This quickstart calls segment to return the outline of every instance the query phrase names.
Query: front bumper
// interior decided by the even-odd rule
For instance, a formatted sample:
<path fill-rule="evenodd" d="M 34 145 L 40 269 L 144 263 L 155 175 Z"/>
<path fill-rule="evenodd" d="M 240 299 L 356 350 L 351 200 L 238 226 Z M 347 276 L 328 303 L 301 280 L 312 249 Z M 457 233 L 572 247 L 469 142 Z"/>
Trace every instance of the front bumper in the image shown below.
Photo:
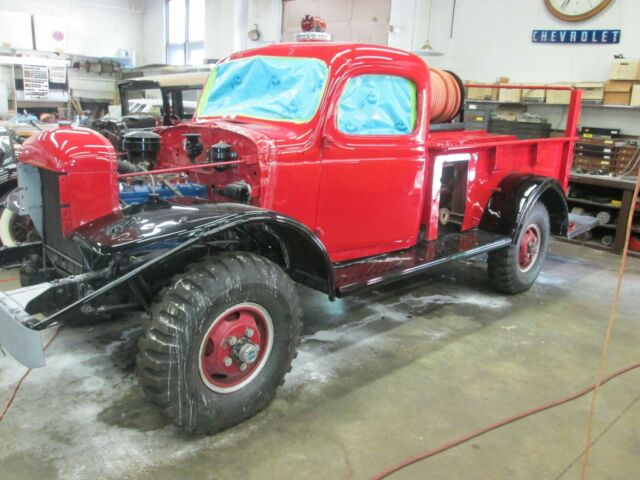
<path fill-rule="evenodd" d="M 4 349 L 23 365 L 30 368 L 37 368 L 45 366 L 45 359 L 41 330 L 37 330 L 32 327 L 38 324 L 38 320 L 26 312 L 25 307 L 31 300 L 43 294 L 51 287 L 50 282 L 0 293 L 0 345 Z"/>
<path fill-rule="evenodd" d="M 47 328 L 63 321 L 66 315 L 79 308 L 95 296 L 95 289 L 105 284 L 106 270 L 100 270 L 54 280 L 0 293 L 0 346 L 26 367 L 33 368 L 43 367 L 45 363 L 44 352 L 41 333 Z M 43 319 L 35 318 L 34 314 L 53 311 L 54 313 Z M 20 247 L 7 247 L 0 249 L 0 257 L 9 252 Z"/>

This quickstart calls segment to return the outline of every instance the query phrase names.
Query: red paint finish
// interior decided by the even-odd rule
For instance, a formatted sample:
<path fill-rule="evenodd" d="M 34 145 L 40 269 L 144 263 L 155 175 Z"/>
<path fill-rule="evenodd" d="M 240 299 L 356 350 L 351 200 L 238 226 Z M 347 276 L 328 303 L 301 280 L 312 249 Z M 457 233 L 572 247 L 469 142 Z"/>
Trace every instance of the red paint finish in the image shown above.
<path fill-rule="evenodd" d="M 200 369 L 205 381 L 214 388 L 229 389 L 238 386 L 250 378 L 257 369 L 261 368 L 268 357 L 270 343 L 273 339 L 272 327 L 262 311 L 249 305 L 242 305 L 226 312 L 213 322 L 203 341 L 200 356 Z M 241 353 L 243 348 L 250 350 L 250 358 L 246 359 Z"/>
<path fill-rule="evenodd" d="M 325 245 L 333 261 L 349 260 L 404 249 L 415 245 L 422 238 L 437 239 L 441 169 L 451 162 L 464 162 L 467 166 L 467 189 L 462 231 L 477 228 L 489 199 L 505 176 L 517 172 L 554 178 L 566 190 L 580 109 L 580 92 L 566 87 L 541 87 L 572 90 L 565 135 L 559 138 L 519 140 L 512 136 L 492 134 L 482 131 L 430 131 L 430 69 L 419 56 L 389 47 L 358 44 L 305 42 L 294 44 L 276 44 L 235 54 L 221 62 L 254 56 L 309 57 L 321 60 L 328 66 L 328 80 L 316 114 L 308 123 L 277 122 L 239 116 L 231 118 L 212 116 L 161 129 L 162 146 L 158 158 L 158 169 L 189 166 L 185 173 L 193 180 L 208 186 L 212 203 L 233 201 L 220 194 L 228 183 L 243 181 L 250 185 L 253 205 L 287 214 L 311 228 Z M 60 185 L 70 206 L 65 232 L 117 209 L 117 185 L 114 180 L 115 154 L 105 139 L 85 129 L 66 127 L 38 137 L 27 143 L 22 161 L 66 174 L 67 186 Z M 417 96 L 416 127 L 407 135 L 355 136 L 342 133 L 336 128 L 337 104 L 347 81 L 361 74 L 386 74 L 403 76 L 415 83 Z M 220 140 L 230 144 L 239 161 L 222 171 L 210 167 L 209 149 Z M 199 133 L 204 149 L 194 162 L 202 168 L 194 168 L 185 150 L 184 133 Z M 495 88 L 523 88 L 522 86 L 496 85 Z"/>
<path fill-rule="evenodd" d="M 84 224 L 113 212 L 119 210 L 117 166 L 116 154 L 110 142 L 101 135 L 90 129 L 80 127 L 64 126 L 46 132 L 42 132 L 29 138 L 23 145 L 19 158 L 19 162 L 59 173 L 59 187 L 62 217 L 62 234 L 67 235 Z"/>
<path fill-rule="evenodd" d="M 540 236 L 540 232 L 538 226 L 532 225 L 527 228 L 523 234 L 519 245 L 518 256 L 520 270 L 524 272 L 528 271 L 536 261 L 539 252 Z"/>

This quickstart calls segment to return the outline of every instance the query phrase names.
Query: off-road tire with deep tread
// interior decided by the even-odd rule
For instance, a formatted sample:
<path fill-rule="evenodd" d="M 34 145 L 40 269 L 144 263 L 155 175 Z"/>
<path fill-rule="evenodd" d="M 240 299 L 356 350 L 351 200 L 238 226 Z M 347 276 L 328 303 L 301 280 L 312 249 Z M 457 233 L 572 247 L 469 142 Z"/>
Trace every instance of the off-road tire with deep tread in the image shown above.
<path fill-rule="evenodd" d="M 488 274 L 492 287 L 501 293 L 516 294 L 528 290 L 535 282 L 545 261 L 548 247 L 550 228 L 549 215 L 547 209 L 541 202 L 537 202 L 527 213 L 522 222 L 523 227 L 511 246 L 488 253 Z M 528 226 L 534 223 L 539 227 L 541 235 L 539 253 L 532 268 L 526 272 L 522 272 L 519 268 L 519 248 L 520 242 Z"/>
<path fill-rule="evenodd" d="M 278 265 L 256 254 L 243 252 L 230 252 L 207 258 L 188 267 L 185 272 L 177 275 L 152 307 L 149 323 L 139 345 L 137 364 L 140 383 L 147 396 L 172 423 L 189 432 L 200 434 L 211 434 L 228 428 L 254 415 L 269 404 L 290 369 L 299 343 L 302 313 L 294 283 Z M 260 373 L 247 385 L 232 393 L 216 393 L 206 386 L 199 373 L 199 348 L 210 325 L 225 309 L 243 302 L 257 303 L 268 311 L 273 321 L 273 345 L 270 355 Z"/>

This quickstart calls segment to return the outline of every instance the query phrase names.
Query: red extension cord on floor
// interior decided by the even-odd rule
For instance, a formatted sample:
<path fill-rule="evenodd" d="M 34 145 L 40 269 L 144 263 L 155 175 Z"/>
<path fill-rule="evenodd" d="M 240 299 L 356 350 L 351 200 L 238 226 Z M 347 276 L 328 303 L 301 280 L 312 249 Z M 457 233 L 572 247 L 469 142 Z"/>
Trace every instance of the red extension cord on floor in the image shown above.
<path fill-rule="evenodd" d="M 498 428 L 541 412 L 564 404 L 581 397 L 595 390 L 597 384 L 595 383 L 572 394 L 520 413 L 490 424 L 482 428 L 451 441 L 445 443 L 414 456 L 410 457 L 399 463 L 386 469 L 372 477 L 372 480 L 379 480 L 387 477 L 390 475 L 415 463 L 433 456 L 460 445 L 491 431 Z M 640 362 L 637 362 L 615 371 L 604 377 L 600 383 L 602 385 L 615 378 L 640 366 Z"/>

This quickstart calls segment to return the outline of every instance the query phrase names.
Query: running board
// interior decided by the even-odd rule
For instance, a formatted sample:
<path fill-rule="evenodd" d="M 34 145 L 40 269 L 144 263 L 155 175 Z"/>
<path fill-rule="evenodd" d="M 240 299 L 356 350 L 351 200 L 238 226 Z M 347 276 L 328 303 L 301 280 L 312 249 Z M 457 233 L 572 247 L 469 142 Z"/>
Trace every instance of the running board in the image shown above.
<path fill-rule="evenodd" d="M 447 262 L 477 255 L 509 246 L 513 242 L 510 237 L 481 230 L 471 230 L 463 233 L 453 233 L 447 234 L 434 241 L 423 243 L 409 249 L 371 257 L 351 262 L 335 264 L 336 294 L 339 298 L 365 288 L 370 288 L 382 285 L 420 273 L 428 269 Z"/>

